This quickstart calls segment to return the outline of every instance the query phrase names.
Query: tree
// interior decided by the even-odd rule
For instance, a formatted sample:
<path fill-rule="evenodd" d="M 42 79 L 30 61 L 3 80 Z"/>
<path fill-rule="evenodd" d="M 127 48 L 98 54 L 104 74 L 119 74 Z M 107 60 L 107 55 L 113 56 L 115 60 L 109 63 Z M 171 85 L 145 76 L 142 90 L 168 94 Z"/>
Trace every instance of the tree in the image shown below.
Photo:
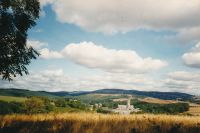
<path fill-rule="evenodd" d="M 27 33 L 29 29 L 36 25 L 36 21 L 39 17 L 40 7 L 39 0 L 0 0 L 0 76 L 2 76 L 2 79 L 9 80 L 13 80 L 11 79 L 17 75 L 29 74 L 27 69 L 26 66 L 30 64 L 31 60 L 32 59 L 36 59 L 39 54 L 38 52 L 31 47 L 26 45 L 27 39 Z"/>
<path fill-rule="evenodd" d="M 14 102 L 10 102 L 0 101 L 0 108 L 1 106 L 0 111 L 0 115 L 2 115 L 14 113 L 23 113 L 24 111 L 24 107 L 22 103 Z"/>
<path fill-rule="evenodd" d="M 58 107 L 66 107 L 66 102 L 64 98 L 60 98 L 55 101 L 55 105 Z"/>
<path fill-rule="evenodd" d="M 44 101 L 41 99 L 37 97 L 31 97 L 30 99 L 26 100 L 24 104 L 25 108 L 25 112 L 28 113 L 32 114 L 37 113 L 44 113 L 45 112 L 45 108 Z"/>

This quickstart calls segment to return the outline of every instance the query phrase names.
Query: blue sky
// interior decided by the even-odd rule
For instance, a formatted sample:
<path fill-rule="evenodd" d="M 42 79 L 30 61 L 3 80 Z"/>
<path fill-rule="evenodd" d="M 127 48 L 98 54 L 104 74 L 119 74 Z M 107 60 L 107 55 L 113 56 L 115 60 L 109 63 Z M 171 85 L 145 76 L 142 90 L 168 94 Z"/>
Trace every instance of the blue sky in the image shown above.
<path fill-rule="evenodd" d="M 40 52 L 41 56 L 37 60 L 33 60 L 29 67 L 30 75 L 15 78 L 13 82 L 1 81 L 0 87 L 10 88 L 11 87 L 29 89 L 33 90 L 64 91 L 91 90 L 107 88 L 128 89 L 132 89 L 150 91 L 175 91 L 195 94 L 199 92 L 200 80 L 200 40 L 200 17 L 196 17 L 200 14 L 200 2 L 197 0 L 171 0 L 167 1 L 163 0 L 152 0 L 146 1 L 132 0 L 119 0 L 118 3 L 113 0 L 102 0 L 101 2 L 97 0 L 88 0 L 84 1 L 76 0 L 40 0 L 42 9 L 40 18 L 37 22 L 36 26 L 30 30 L 27 44 L 33 47 Z"/>

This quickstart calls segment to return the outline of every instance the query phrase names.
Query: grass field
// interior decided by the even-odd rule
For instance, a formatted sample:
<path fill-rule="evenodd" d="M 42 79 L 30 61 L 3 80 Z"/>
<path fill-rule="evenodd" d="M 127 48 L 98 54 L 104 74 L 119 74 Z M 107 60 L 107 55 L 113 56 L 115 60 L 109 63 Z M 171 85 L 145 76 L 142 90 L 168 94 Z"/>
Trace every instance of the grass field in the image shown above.
<path fill-rule="evenodd" d="M 5 133 L 64 133 L 200 133 L 200 117 L 184 116 L 157 115 L 146 114 L 124 115 L 107 115 L 91 113 L 64 113 L 62 114 L 43 114 L 37 115 L 9 115 L 0 117 L 0 132 Z"/>
<path fill-rule="evenodd" d="M 200 116 L 200 105 L 196 106 L 190 106 L 189 111 L 185 112 L 188 113 L 195 116 Z"/>
<path fill-rule="evenodd" d="M 7 96 L 0 96 L 0 100 L 3 101 L 10 102 L 14 101 L 15 102 L 23 102 L 28 98 L 23 97 L 19 97 Z"/>
<path fill-rule="evenodd" d="M 177 101 L 173 100 L 164 100 L 155 98 L 147 97 L 148 98 L 139 99 L 140 101 L 150 103 L 163 104 L 168 104 L 177 103 Z"/>

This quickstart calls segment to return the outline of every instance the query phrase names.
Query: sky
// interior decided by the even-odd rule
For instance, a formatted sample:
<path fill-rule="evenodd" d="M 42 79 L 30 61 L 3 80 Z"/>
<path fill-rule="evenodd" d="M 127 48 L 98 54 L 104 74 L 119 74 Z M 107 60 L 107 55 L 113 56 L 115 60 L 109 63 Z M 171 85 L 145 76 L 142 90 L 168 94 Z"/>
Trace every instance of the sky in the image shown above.
<path fill-rule="evenodd" d="M 106 0 L 40 0 L 41 4 L 41 8 L 40 17 L 37 21 L 37 25 L 29 31 L 28 35 L 27 45 L 36 49 L 40 54 L 37 60 L 33 60 L 28 67 L 30 75 L 18 76 L 11 82 L 5 81 L 0 81 L 0 88 L 16 88 L 34 90 L 57 91 L 87 91 L 108 88 L 150 91 L 170 91 L 181 92 L 200 95 L 200 0 Z"/>

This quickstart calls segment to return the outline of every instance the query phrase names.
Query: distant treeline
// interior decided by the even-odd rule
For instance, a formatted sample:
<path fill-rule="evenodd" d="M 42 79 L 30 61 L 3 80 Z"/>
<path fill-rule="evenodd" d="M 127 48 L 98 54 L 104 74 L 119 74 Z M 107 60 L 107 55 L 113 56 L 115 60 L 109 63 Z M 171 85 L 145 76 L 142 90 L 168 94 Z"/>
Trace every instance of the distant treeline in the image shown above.
<path fill-rule="evenodd" d="M 151 103 L 143 102 L 135 100 L 136 101 L 132 101 L 132 104 L 137 108 L 141 109 L 143 112 L 148 113 L 161 114 L 159 113 L 171 114 L 182 113 L 189 110 L 189 104 L 187 103 L 179 103 L 165 104 L 161 104 Z"/>

